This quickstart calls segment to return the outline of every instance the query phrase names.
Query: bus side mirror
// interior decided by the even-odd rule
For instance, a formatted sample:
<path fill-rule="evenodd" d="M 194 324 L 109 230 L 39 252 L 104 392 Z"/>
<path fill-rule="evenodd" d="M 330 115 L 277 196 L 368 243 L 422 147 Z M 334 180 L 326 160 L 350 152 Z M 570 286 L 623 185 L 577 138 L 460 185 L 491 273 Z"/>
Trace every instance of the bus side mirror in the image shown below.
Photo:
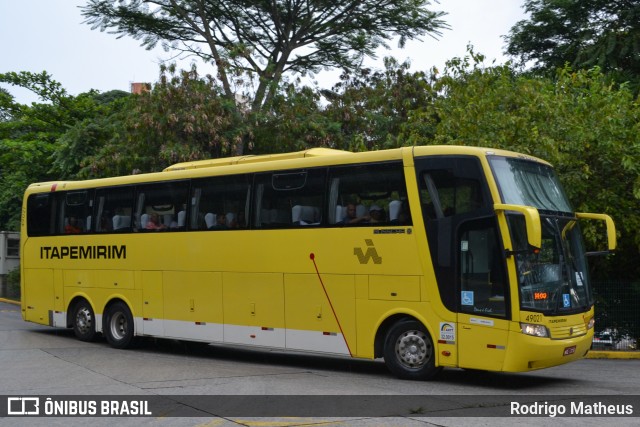
<path fill-rule="evenodd" d="M 604 214 L 586 213 L 576 213 L 576 217 L 579 219 L 588 219 L 604 221 L 606 226 L 607 233 L 608 251 L 610 252 L 615 250 L 617 245 L 617 241 L 615 225 L 612 219 L 609 215 Z"/>
<path fill-rule="evenodd" d="M 540 249 L 542 238 L 541 236 L 542 232 L 540 218 L 538 210 L 536 208 L 528 206 L 505 204 L 494 204 L 494 209 L 497 211 L 514 211 L 522 214 L 525 219 L 528 243 L 535 249 Z"/>

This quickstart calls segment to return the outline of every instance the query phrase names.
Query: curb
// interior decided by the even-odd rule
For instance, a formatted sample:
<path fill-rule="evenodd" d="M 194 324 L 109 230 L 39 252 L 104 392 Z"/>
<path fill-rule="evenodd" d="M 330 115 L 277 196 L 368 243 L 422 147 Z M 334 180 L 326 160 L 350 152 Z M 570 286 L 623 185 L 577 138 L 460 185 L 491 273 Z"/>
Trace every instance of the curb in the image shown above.
<path fill-rule="evenodd" d="M 589 351 L 586 357 L 588 359 L 625 359 L 629 360 L 636 359 L 640 359 L 640 352 L 636 351 Z"/>

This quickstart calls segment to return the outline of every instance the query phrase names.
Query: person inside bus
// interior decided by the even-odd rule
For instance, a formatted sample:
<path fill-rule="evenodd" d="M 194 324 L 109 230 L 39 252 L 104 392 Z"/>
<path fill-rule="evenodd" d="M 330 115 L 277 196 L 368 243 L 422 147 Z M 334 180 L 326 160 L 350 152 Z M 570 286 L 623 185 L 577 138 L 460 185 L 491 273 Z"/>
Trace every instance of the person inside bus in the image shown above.
<path fill-rule="evenodd" d="M 244 211 L 239 211 L 238 214 L 237 218 L 235 222 L 236 224 L 236 228 L 246 228 L 247 226 L 245 215 Z"/>
<path fill-rule="evenodd" d="M 217 214 L 216 219 L 216 223 L 212 226 L 207 229 L 211 230 L 228 230 L 229 228 L 226 223 L 226 215 L 224 214 Z"/>
<path fill-rule="evenodd" d="M 379 206 L 374 204 L 370 207 L 369 212 L 369 218 L 368 223 L 378 223 L 385 222 L 384 215 L 384 210 Z"/>
<path fill-rule="evenodd" d="M 342 224 L 349 225 L 359 224 L 368 222 L 370 218 L 368 215 L 362 216 L 357 216 L 357 211 L 355 203 L 348 203 L 346 209 L 346 217 L 342 220 Z"/>
<path fill-rule="evenodd" d="M 68 223 L 65 227 L 64 232 L 65 230 L 65 234 L 77 234 L 82 232 L 82 229 L 78 226 L 78 222 L 76 216 L 72 216 L 68 218 Z"/>
<path fill-rule="evenodd" d="M 163 224 L 160 223 L 159 215 L 156 213 L 152 213 L 149 215 L 149 219 L 146 225 L 145 229 L 148 230 L 154 230 L 158 231 L 161 230 L 165 230 L 167 227 Z"/>
<path fill-rule="evenodd" d="M 235 229 L 239 228 L 237 219 L 235 214 L 231 212 L 230 212 L 226 214 L 227 225 L 229 229 Z"/>

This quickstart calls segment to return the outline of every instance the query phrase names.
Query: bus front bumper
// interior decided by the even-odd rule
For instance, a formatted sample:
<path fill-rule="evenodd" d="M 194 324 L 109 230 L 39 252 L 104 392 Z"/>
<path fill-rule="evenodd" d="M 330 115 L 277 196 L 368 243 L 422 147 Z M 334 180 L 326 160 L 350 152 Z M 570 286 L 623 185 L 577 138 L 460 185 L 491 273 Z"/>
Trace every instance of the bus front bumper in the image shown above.
<path fill-rule="evenodd" d="M 508 372 L 523 372 L 546 368 L 560 365 L 582 359 L 586 356 L 591 346 L 593 335 L 593 330 L 590 330 L 587 334 L 577 337 L 565 339 L 552 339 L 526 335 L 521 332 L 511 331 L 509 339 L 509 348 L 503 366 L 503 371 Z"/>

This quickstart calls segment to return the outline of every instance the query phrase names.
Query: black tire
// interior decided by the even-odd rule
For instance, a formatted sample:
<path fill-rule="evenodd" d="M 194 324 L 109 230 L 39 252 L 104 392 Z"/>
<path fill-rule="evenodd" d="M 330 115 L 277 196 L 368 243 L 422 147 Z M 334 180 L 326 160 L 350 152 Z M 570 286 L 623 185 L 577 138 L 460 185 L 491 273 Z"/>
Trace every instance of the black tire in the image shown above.
<path fill-rule="evenodd" d="M 427 380 L 436 376 L 443 369 L 435 366 L 435 360 L 436 356 L 433 342 L 425 327 L 419 322 L 406 320 L 394 324 L 387 333 L 384 344 L 384 360 L 389 370 L 399 378 L 413 380 Z"/>
<path fill-rule="evenodd" d="M 82 299 L 75 304 L 72 313 L 72 324 L 75 335 L 79 340 L 89 342 L 94 340 L 96 336 L 95 316 L 92 307 L 86 300 Z"/>
<path fill-rule="evenodd" d="M 107 308 L 103 321 L 103 333 L 107 341 L 112 347 L 122 349 L 129 348 L 133 345 L 134 337 L 134 324 L 132 315 L 127 305 L 122 302 L 116 302 Z"/>

